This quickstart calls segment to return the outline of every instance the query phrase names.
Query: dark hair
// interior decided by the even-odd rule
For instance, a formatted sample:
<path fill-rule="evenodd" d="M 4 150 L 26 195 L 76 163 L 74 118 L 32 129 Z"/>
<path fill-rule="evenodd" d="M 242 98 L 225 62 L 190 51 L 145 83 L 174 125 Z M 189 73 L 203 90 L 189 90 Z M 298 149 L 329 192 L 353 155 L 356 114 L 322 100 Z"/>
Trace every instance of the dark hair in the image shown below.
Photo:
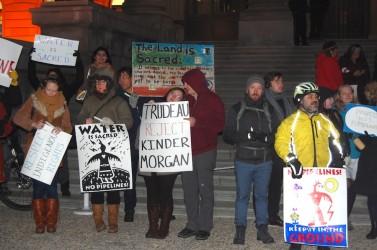
<path fill-rule="evenodd" d="M 326 56 L 331 57 L 332 57 L 332 51 L 338 48 L 338 47 L 335 41 L 328 41 L 324 43 L 322 47 L 323 52 Z"/>
<path fill-rule="evenodd" d="M 132 68 L 130 67 L 124 67 L 120 68 L 117 72 L 117 75 L 116 76 L 118 81 L 119 81 L 120 77 L 123 72 L 126 72 L 131 78 L 132 76 Z"/>
<path fill-rule="evenodd" d="M 266 73 L 265 77 L 264 75 L 265 89 L 266 89 L 270 88 L 271 84 L 271 80 L 272 82 L 277 76 L 278 78 L 282 77 L 282 73 L 275 71 L 274 72 L 270 72 Z"/>
<path fill-rule="evenodd" d="M 353 53 L 356 49 L 360 49 L 360 57 L 358 58 L 356 62 L 357 62 L 361 60 L 366 60 L 365 56 L 361 47 L 359 44 L 353 44 L 349 46 L 347 50 L 343 56 L 346 58 L 350 59 Z"/>
<path fill-rule="evenodd" d="M 57 78 L 53 76 L 51 76 L 49 75 L 53 72 L 56 73 L 57 77 L 60 79 L 62 86 L 66 85 L 66 81 L 62 72 L 60 68 L 56 67 L 55 68 L 51 68 L 47 70 L 46 75 L 46 79 L 49 78 Z"/>
<path fill-rule="evenodd" d="M 52 82 L 56 84 L 58 86 L 58 90 L 60 91 L 62 87 L 62 82 L 60 78 L 58 77 L 47 77 L 49 78 L 45 78 L 42 82 L 42 87 L 44 88 L 46 87 L 48 82 Z"/>
<path fill-rule="evenodd" d="M 183 95 L 181 101 L 185 101 L 186 99 L 186 93 L 184 89 L 180 87 L 174 87 L 170 89 L 169 89 L 165 95 L 164 94 L 163 100 L 165 101 L 167 100 L 167 96 L 173 91 L 177 90 L 181 91 Z"/>
<path fill-rule="evenodd" d="M 95 57 L 99 51 L 103 51 L 105 52 L 107 57 L 107 61 L 106 62 L 110 64 L 112 64 L 111 57 L 107 49 L 101 46 L 99 47 L 95 50 L 94 51 L 92 55 L 91 62 L 93 63 L 95 61 Z"/>
<path fill-rule="evenodd" d="M 93 75 L 88 78 L 89 88 L 90 92 L 93 93 L 96 87 L 96 81 L 100 81 L 102 80 L 106 81 L 106 85 L 107 91 L 108 91 L 114 87 L 114 82 L 112 78 L 106 75 L 100 75 L 96 74 L 94 75 Z"/>

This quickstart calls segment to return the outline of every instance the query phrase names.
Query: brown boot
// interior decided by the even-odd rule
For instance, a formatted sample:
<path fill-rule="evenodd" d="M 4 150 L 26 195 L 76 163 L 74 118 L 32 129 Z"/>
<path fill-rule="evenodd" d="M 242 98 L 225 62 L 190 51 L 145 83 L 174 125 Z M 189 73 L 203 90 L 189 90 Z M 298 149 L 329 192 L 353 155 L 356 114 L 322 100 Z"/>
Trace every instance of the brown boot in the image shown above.
<path fill-rule="evenodd" d="M 119 204 L 108 204 L 108 220 L 109 226 L 108 233 L 117 233 L 118 231 L 118 225 L 117 221 L 118 221 L 119 208 Z"/>
<path fill-rule="evenodd" d="M 97 232 L 100 232 L 106 229 L 106 227 L 103 220 L 103 216 L 104 204 L 92 204 L 93 215 L 92 216 L 94 220 Z"/>
<path fill-rule="evenodd" d="M 148 205 L 148 213 L 149 225 L 149 229 L 145 236 L 147 238 L 157 238 L 158 236 L 158 229 L 159 211 L 159 204 L 151 204 L 153 205 Z"/>
<path fill-rule="evenodd" d="M 58 199 L 47 199 L 46 202 L 46 218 L 47 232 L 52 233 L 56 232 L 57 226 L 57 220 L 58 216 L 59 204 Z"/>
<path fill-rule="evenodd" d="M 173 210 L 173 205 L 171 204 L 167 205 L 162 205 L 161 209 L 162 213 L 160 226 L 158 232 L 158 238 L 160 239 L 164 239 L 168 236 L 169 232 L 169 227 L 172 214 Z"/>
<path fill-rule="evenodd" d="M 45 232 L 46 216 L 46 212 L 45 208 L 46 200 L 44 199 L 33 199 L 32 204 L 33 204 L 34 216 L 34 220 L 36 224 L 36 227 L 35 232 L 39 234 Z"/>

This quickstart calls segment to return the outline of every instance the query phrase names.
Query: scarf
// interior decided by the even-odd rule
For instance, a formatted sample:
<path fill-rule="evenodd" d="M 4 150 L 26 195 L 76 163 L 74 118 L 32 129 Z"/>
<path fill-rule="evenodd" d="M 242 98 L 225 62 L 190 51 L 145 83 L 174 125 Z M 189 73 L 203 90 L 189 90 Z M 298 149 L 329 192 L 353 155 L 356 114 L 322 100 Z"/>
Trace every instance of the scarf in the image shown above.
<path fill-rule="evenodd" d="M 267 100 L 273 107 L 278 116 L 279 120 L 279 123 L 285 119 L 285 118 L 291 114 L 292 114 L 292 109 L 290 104 L 284 93 L 279 95 L 275 94 L 269 90 L 265 90 L 265 96 Z M 282 100 L 284 105 L 285 113 L 285 115 L 283 110 L 280 106 L 278 102 L 280 100 Z"/>
<path fill-rule="evenodd" d="M 38 89 L 35 94 L 31 95 L 33 102 L 33 107 L 45 117 L 46 117 L 48 122 L 50 122 L 56 118 L 61 116 L 64 114 L 66 101 L 62 92 L 58 91 L 56 95 L 52 96 L 48 96 L 42 88 L 38 88 Z"/>

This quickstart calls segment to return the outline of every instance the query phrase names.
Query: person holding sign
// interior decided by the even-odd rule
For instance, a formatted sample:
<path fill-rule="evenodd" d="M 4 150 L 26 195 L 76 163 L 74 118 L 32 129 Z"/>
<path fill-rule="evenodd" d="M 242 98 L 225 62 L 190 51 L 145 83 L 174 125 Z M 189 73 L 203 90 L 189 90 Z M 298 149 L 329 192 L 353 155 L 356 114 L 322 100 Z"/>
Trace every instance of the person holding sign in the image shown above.
<path fill-rule="evenodd" d="M 133 121 L 131 112 L 127 103 L 120 96 L 116 95 L 112 78 L 106 75 L 95 75 L 89 78 L 90 95 L 85 100 L 81 110 L 77 118 L 77 124 L 94 124 L 100 121 L 102 126 L 107 126 L 113 124 L 125 124 L 128 130 L 133 126 Z M 107 192 L 108 217 L 109 225 L 108 233 L 116 233 L 118 230 L 118 225 L 117 223 L 119 211 L 120 198 L 120 194 L 119 190 Z M 104 202 L 104 192 L 93 192 L 91 196 L 91 200 L 94 220 L 97 232 L 103 231 L 106 227 L 103 220 Z M 99 169 L 99 175 L 106 179 L 105 169 Z M 105 157 L 102 162 L 109 161 Z M 102 164 L 107 166 L 109 168 L 109 164 Z M 101 145 L 101 149 L 105 146 Z"/>
<path fill-rule="evenodd" d="M 174 203 L 173 202 L 173 194 L 172 194 L 175 181 L 177 177 L 178 173 L 168 172 L 140 172 L 138 174 L 143 176 L 147 190 L 147 204 L 149 224 L 149 229 L 145 236 L 148 238 L 155 238 L 162 239 L 166 238 L 169 233 L 169 229 L 170 221 L 172 216 Z M 165 102 L 177 102 L 186 100 L 186 95 L 185 90 L 179 87 L 174 87 L 169 90 L 163 98 Z M 159 215 L 161 215 L 161 222 L 159 228 L 158 225 Z M 152 99 L 149 103 L 155 103 Z"/>
<path fill-rule="evenodd" d="M 70 100 L 76 93 L 79 87 L 84 81 L 84 68 L 79 51 L 74 51 L 76 52 L 72 56 L 76 56 L 75 73 L 75 79 L 70 83 L 67 82 L 60 68 L 58 67 L 54 67 L 47 70 L 45 77 L 52 77 L 61 79 L 62 87 L 61 85 L 62 92 L 68 105 Z M 60 182 L 62 196 L 68 197 L 72 195 L 71 194 L 69 188 L 69 171 L 67 155 L 65 155 L 63 159 L 63 166 L 58 170 L 57 175 L 57 180 L 59 184 Z M 28 65 L 28 81 L 31 87 L 36 91 L 39 87 L 41 83 L 37 75 L 37 71 L 36 62 L 32 60 L 31 54 L 36 51 L 34 47 L 30 51 L 30 55 Z M 73 137 L 71 141 L 76 140 Z"/>
<path fill-rule="evenodd" d="M 54 127 L 52 131 L 57 134 L 62 131 L 68 133 L 72 133 L 72 126 L 70 120 L 70 115 L 65 98 L 61 90 L 61 80 L 58 78 L 48 78 L 42 81 L 42 85 L 24 104 L 15 115 L 13 119 L 14 123 L 28 131 L 29 131 L 26 140 L 25 152 L 28 152 L 36 130 L 44 127 L 46 122 L 52 124 Z M 55 177 L 50 185 L 49 185 L 37 180 L 33 179 L 33 198 L 34 218 L 36 225 L 36 233 L 44 233 L 46 225 L 47 227 L 47 232 L 56 232 L 58 209 L 58 195 L 56 178 Z"/>
<path fill-rule="evenodd" d="M 275 149 L 280 158 L 284 160 L 286 164 L 291 170 L 292 178 L 296 179 L 300 179 L 304 173 L 304 168 L 341 168 L 345 165 L 343 157 L 339 133 L 334 124 L 323 114 L 318 112 L 319 104 L 319 91 L 318 86 L 311 82 L 304 82 L 296 86 L 294 93 L 294 101 L 298 108 L 296 112 L 286 118 L 279 126 L 276 134 Z M 292 243 L 289 248 L 290 250 L 301 249 L 301 244 Z M 323 250 L 330 249 L 328 246 L 318 246 L 318 248 Z"/>
<path fill-rule="evenodd" d="M 190 116 L 191 137 L 193 161 L 193 171 L 189 172 L 182 172 L 182 181 L 187 217 L 187 222 L 185 227 L 178 235 L 178 237 L 187 238 L 195 235 L 197 240 L 206 240 L 210 236 L 210 232 L 213 226 L 214 187 L 213 180 L 213 170 L 216 164 L 217 144 L 218 133 L 223 130 L 225 121 L 224 112 L 224 106 L 220 97 L 207 88 L 207 82 L 205 76 L 201 70 L 197 68 L 188 71 L 183 75 L 181 80 L 188 95 L 187 98 L 189 102 Z"/>
<path fill-rule="evenodd" d="M 279 123 L 277 111 L 273 112 L 273 107 L 267 100 L 265 96 L 265 83 L 263 77 L 259 75 L 252 75 L 247 79 L 244 99 L 233 105 L 229 112 L 224 131 L 223 138 L 226 143 L 236 146 L 235 161 L 235 174 L 237 186 L 237 194 L 235 210 L 235 221 L 236 231 L 233 243 L 243 245 L 245 240 L 245 233 L 247 225 L 247 215 L 251 188 L 253 185 L 253 190 L 255 205 L 257 235 L 257 239 L 266 244 L 275 242 L 273 238 L 268 231 L 268 202 L 267 198 L 268 190 L 273 164 L 272 160 L 273 150 L 274 134 Z"/>
<path fill-rule="evenodd" d="M 352 187 L 355 193 L 365 195 L 367 195 L 367 203 L 369 215 L 371 223 L 371 230 L 366 236 L 367 239 L 377 239 L 377 170 L 376 164 L 377 160 L 377 137 L 373 136 L 369 136 L 368 132 L 365 130 L 365 135 L 361 135 L 358 139 L 355 139 L 355 143 L 357 147 L 360 151 L 360 158 L 358 164 L 358 171 L 354 182 Z M 377 106 L 377 81 L 366 85 L 365 90 L 366 99 L 369 101 L 370 105 Z"/>

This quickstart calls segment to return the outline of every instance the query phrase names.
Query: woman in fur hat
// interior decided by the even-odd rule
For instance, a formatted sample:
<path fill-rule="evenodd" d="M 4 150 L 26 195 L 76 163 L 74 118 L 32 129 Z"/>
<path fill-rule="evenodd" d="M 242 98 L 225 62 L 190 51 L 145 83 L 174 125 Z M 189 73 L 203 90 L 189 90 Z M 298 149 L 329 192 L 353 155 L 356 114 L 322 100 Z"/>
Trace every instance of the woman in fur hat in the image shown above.
<path fill-rule="evenodd" d="M 58 133 L 62 131 L 67 133 L 71 133 L 72 127 L 70 120 L 70 114 L 63 94 L 61 90 L 61 82 L 59 78 L 47 78 L 42 82 L 42 86 L 27 100 L 14 116 L 14 123 L 28 131 L 29 131 L 26 140 L 25 153 L 29 150 L 31 144 L 36 130 L 44 128 L 46 121 L 54 126 L 52 133 Z M 55 177 L 50 185 L 44 183 L 37 180 L 33 179 L 33 198 L 34 218 L 36 225 L 36 233 L 44 233 L 46 225 L 47 227 L 47 231 L 52 233 L 56 231 L 58 208 L 58 200 L 57 181 Z"/>

